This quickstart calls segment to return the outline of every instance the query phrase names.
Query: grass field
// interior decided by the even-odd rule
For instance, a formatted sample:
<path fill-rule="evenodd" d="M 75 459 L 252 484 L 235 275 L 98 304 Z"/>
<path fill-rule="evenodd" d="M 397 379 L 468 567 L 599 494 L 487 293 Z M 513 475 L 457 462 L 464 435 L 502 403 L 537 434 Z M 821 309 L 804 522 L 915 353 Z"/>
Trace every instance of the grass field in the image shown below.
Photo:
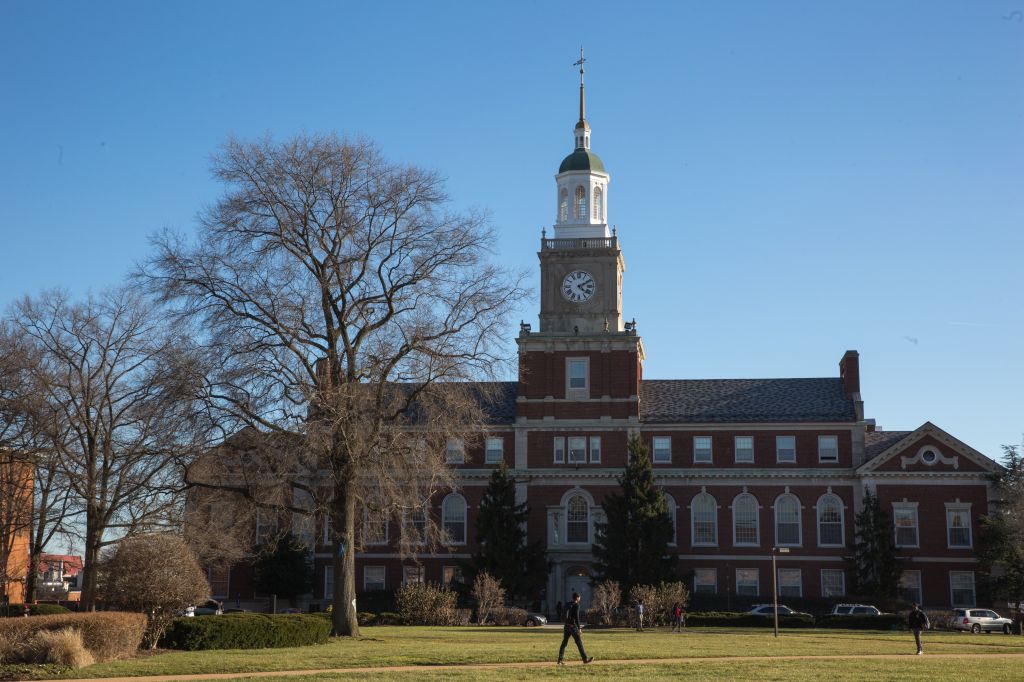
<path fill-rule="evenodd" d="M 390 672 L 386 675 L 406 679 L 507 680 L 587 677 L 591 679 L 639 680 L 680 678 L 694 679 L 795 680 L 849 679 L 886 680 L 984 679 L 991 680 L 1024 679 L 1024 658 L 962 658 L 935 654 L 1024 654 L 1024 637 L 946 633 L 926 633 L 926 656 L 912 656 L 915 647 L 909 633 L 808 630 L 785 631 L 776 640 L 769 630 L 737 629 L 691 629 L 681 634 L 660 631 L 600 630 L 584 632 L 588 653 L 604 661 L 625 659 L 708 658 L 716 660 L 582 666 L 570 641 L 564 669 L 553 665 L 561 638 L 561 629 L 389 627 L 366 627 L 360 640 L 339 640 L 317 646 L 281 649 L 166 653 L 98 665 L 67 673 L 64 677 L 107 677 L 300 670 L 405 665 L 427 666 L 413 672 Z M 497 670 L 429 670 L 432 665 L 551 662 L 552 666 Z M 757 657 L 867 655 L 901 655 L 900 659 L 820 660 L 749 660 Z M 344 674 L 344 679 L 383 679 L 382 673 Z M 327 674 L 298 677 L 259 679 L 335 679 L 341 675 Z"/>

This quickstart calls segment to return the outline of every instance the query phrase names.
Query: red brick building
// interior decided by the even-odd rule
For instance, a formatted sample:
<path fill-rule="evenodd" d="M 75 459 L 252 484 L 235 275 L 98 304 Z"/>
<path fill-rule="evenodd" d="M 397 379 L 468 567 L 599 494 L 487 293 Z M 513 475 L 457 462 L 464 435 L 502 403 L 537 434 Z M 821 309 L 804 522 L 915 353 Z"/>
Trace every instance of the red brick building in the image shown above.
<path fill-rule="evenodd" d="M 390 543 L 399 529 L 393 524 L 367 543 L 357 558 L 357 590 L 393 589 L 410 579 L 444 583 L 458 576 L 458 563 L 472 555 L 476 508 L 496 463 L 505 462 L 518 480 L 517 496 L 529 504 L 528 538 L 543 541 L 552 567 L 542 600 L 546 609 L 577 590 L 588 603 L 594 567 L 591 547 L 603 497 L 616 490 L 630 434 L 639 433 L 650 447 L 657 478 L 669 499 L 680 569 L 694 592 L 757 598 L 770 596 L 772 547 L 789 549 L 778 557 L 780 594 L 840 600 L 850 592 L 855 518 L 866 490 L 873 490 L 894 519 L 893 533 L 904 564 L 903 595 L 931 607 L 975 604 L 976 534 L 978 517 L 987 513 L 991 491 L 988 477 L 999 465 L 930 422 L 913 431 L 882 432 L 864 414 L 857 351 L 844 352 L 832 377 L 791 379 L 644 380 L 644 347 L 635 322 L 624 322 L 622 292 L 625 264 L 622 244 L 607 220 L 609 174 L 590 148 L 590 129 L 585 119 L 581 81 L 579 121 L 574 128 L 575 150 L 564 159 L 556 176 L 556 220 L 551 237 L 544 233 L 539 245 L 540 293 L 539 329 L 523 323 L 518 337 L 519 381 L 501 385 L 486 440 L 476 451 L 452 453 L 461 481 L 461 490 L 431 501 L 430 511 L 454 540 L 445 550 L 412 558 L 399 556 Z M 322 602 L 331 586 L 328 547 L 317 547 L 317 589 L 312 602 Z"/>

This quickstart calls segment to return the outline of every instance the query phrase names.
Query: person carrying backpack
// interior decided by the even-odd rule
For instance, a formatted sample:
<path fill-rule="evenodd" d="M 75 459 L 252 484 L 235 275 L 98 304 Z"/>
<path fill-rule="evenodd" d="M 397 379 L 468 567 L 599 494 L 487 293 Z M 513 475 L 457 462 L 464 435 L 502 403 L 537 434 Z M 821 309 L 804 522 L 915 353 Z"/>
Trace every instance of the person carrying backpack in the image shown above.
<path fill-rule="evenodd" d="M 922 630 L 930 629 L 930 622 L 926 614 L 920 609 L 918 604 L 914 603 L 908 617 L 908 626 L 914 636 L 917 649 L 917 655 L 922 655 L 923 652 L 921 636 Z"/>

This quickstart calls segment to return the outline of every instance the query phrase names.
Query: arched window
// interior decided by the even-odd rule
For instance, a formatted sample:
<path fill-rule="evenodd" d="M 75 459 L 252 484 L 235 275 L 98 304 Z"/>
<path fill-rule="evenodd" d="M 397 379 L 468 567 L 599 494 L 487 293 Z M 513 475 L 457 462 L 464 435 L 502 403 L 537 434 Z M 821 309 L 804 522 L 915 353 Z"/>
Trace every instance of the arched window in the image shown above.
<path fill-rule="evenodd" d="M 587 213 L 586 192 L 583 186 L 577 186 L 575 192 L 575 218 L 581 220 L 586 219 Z"/>
<path fill-rule="evenodd" d="M 593 217 L 599 221 L 603 220 L 603 191 L 601 187 L 596 187 L 593 193 L 594 199 L 593 204 Z"/>
<path fill-rule="evenodd" d="M 691 506 L 692 543 L 696 546 L 717 546 L 717 503 L 714 497 L 703 491 L 692 499 Z"/>
<path fill-rule="evenodd" d="M 558 218 L 559 222 L 563 222 L 567 221 L 569 217 L 568 204 L 568 195 L 567 188 L 560 188 L 559 197 Z"/>
<path fill-rule="evenodd" d="M 668 514 L 671 522 L 672 532 L 669 544 L 673 545 L 677 545 L 677 506 L 675 500 L 671 495 L 664 493 Z"/>
<path fill-rule="evenodd" d="M 774 507 L 775 517 L 775 541 L 777 546 L 793 546 L 801 544 L 800 506 L 798 498 L 794 495 L 786 493 L 776 499 Z"/>
<path fill-rule="evenodd" d="M 589 543 L 589 506 L 586 499 L 581 495 L 575 495 L 569 499 L 566 505 L 566 536 L 567 542 L 576 543 Z"/>
<path fill-rule="evenodd" d="M 758 502 L 754 496 L 748 493 L 742 493 L 735 498 L 732 505 L 733 517 L 733 545 L 740 545 L 755 546 L 759 545 Z"/>
<path fill-rule="evenodd" d="M 452 544 L 465 544 L 466 540 L 467 512 L 467 507 L 465 499 L 457 493 L 452 493 L 445 498 L 442 504 L 442 521 L 444 530 Z"/>
<path fill-rule="evenodd" d="M 844 542 L 843 507 L 841 499 L 832 493 L 826 493 L 817 501 L 818 544 L 822 546 L 842 546 Z"/>

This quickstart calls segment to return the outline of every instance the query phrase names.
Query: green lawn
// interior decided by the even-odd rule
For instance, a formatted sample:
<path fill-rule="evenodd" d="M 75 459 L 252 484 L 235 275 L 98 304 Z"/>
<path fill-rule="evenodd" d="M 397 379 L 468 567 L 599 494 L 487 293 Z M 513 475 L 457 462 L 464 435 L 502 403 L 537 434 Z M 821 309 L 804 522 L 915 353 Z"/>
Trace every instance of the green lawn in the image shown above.
<path fill-rule="evenodd" d="M 909 657 L 904 661 L 742 661 L 742 657 L 790 655 L 913 654 L 913 642 L 909 633 L 803 630 L 784 631 L 776 640 L 769 630 L 705 628 L 674 634 L 664 630 L 638 633 L 628 630 L 587 630 L 583 638 L 590 654 L 603 660 L 688 657 L 723 657 L 723 661 L 665 665 L 597 666 L 582 668 L 571 642 L 566 657 L 573 665 L 563 668 L 493 671 L 434 671 L 432 679 L 518 679 L 585 674 L 602 679 L 653 679 L 684 674 L 689 678 L 805 679 L 828 678 L 856 670 L 858 679 L 933 679 L 961 673 L 969 679 L 1019 679 L 1024 661 L 1009 659 L 985 661 Z M 562 632 L 556 629 L 393 627 L 366 627 L 360 640 L 339 639 L 323 645 L 298 648 L 199 652 L 170 652 L 124 661 L 100 664 L 64 675 L 68 677 L 88 677 L 322 669 L 352 667 L 554 661 Z M 1024 637 L 989 634 L 926 633 L 926 653 L 1024 653 Z M 425 671 L 414 673 L 416 679 L 427 678 Z"/>

